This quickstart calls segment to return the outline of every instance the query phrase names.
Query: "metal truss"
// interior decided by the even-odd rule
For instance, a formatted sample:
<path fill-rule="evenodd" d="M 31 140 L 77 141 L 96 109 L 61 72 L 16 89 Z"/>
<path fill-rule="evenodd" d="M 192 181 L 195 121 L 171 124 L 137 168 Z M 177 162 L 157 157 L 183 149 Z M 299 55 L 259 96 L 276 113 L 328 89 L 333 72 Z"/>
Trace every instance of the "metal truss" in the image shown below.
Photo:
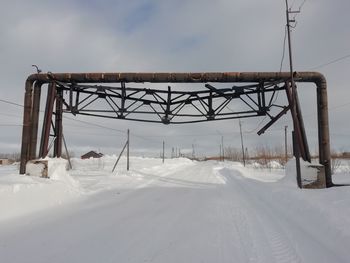
<path fill-rule="evenodd" d="M 285 90 L 285 86 L 284 82 L 279 83 L 273 82 L 265 82 L 253 83 L 245 85 L 235 85 L 223 88 L 215 87 L 216 84 L 203 83 L 203 88 L 199 90 L 194 90 L 183 84 L 174 88 L 168 85 L 165 89 L 160 89 L 140 87 L 138 83 L 136 87 L 132 87 L 129 83 L 122 82 L 117 86 L 92 85 L 69 83 L 54 81 L 57 91 L 63 91 L 63 104 L 65 105 L 64 112 L 69 112 L 75 115 L 79 114 L 93 116 L 118 119 L 123 119 L 135 121 L 160 123 L 167 124 L 178 124 L 191 123 L 239 118 L 244 118 L 268 115 L 270 118 L 274 118 L 268 113 L 273 106 L 287 108 L 287 106 L 280 106 L 274 104 L 277 92 L 281 90 Z"/>

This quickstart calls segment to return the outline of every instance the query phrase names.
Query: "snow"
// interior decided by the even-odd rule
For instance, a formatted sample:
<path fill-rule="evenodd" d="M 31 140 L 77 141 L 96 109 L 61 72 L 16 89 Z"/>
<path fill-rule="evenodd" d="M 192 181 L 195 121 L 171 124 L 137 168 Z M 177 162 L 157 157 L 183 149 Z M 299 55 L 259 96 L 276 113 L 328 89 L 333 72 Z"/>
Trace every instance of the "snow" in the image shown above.
<path fill-rule="evenodd" d="M 130 171 L 126 171 L 126 159 L 122 158 L 115 172 L 111 171 L 117 156 L 105 156 L 99 159 L 72 159 L 73 170 L 67 171 L 65 159 L 49 159 L 49 179 L 18 175 L 18 166 L 0 166 L 0 248 L 1 262 L 348 262 L 350 242 L 350 187 L 338 187 L 314 190 L 297 188 L 294 174 L 276 164 L 270 165 L 268 170 L 251 165 L 244 167 L 241 163 L 211 161 L 207 162 L 193 162 L 187 159 L 167 159 L 163 165 L 161 159 L 132 157 L 130 161 Z M 334 177 L 335 181 L 350 182 L 350 174 L 343 168 Z"/>
<path fill-rule="evenodd" d="M 26 174 L 32 176 L 36 176 L 41 177 L 45 168 L 45 164 L 43 163 L 27 163 L 26 168 Z"/>
<path fill-rule="evenodd" d="M 0 213 L 0 222 L 4 220 L 8 220 L 14 217 L 24 216 L 29 213 L 33 213 L 48 208 L 63 204 L 83 195 L 84 189 L 80 187 L 80 183 L 71 177 L 66 171 L 65 167 L 67 161 L 62 159 L 50 159 L 48 166 L 50 179 L 42 178 L 39 176 L 43 168 L 43 164 L 36 165 L 32 164 L 28 166 L 31 174 L 36 175 L 34 176 L 19 175 L 17 165 L 5 166 L 0 167 L 0 209 L 7 212 Z"/>

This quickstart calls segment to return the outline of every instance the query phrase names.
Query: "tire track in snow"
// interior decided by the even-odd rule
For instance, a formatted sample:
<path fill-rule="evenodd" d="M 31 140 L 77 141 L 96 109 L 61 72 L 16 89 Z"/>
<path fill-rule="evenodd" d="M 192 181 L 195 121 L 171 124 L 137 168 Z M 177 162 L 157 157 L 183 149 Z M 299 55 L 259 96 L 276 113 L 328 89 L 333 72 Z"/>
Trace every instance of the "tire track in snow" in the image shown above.
<path fill-rule="evenodd" d="M 231 176 L 226 176 L 227 181 L 230 191 L 234 191 L 234 197 L 240 203 L 236 206 L 240 209 L 236 209 L 231 205 L 231 213 L 233 218 L 239 222 L 239 232 L 242 236 L 241 241 L 247 255 L 249 255 L 248 260 L 251 262 L 271 262 L 271 260 L 279 263 L 290 262 L 302 262 L 301 258 L 298 255 L 293 243 L 288 236 L 279 225 L 279 222 L 273 217 L 273 213 L 260 201 L 257 200 L 253 195 L 257 193 L 247 191 L 246 186 L 250 182 L 244 181 L 240 178 L 236 178 Z M 269 259 L 266 258 L 266 251 L 261 250 L 261 245 L 265 242 L 267 246 L 265 248 L 269 249 L 272 257 Z M 260 247 L 260 252 L 257 248 L 257 242 Z"/>
<path fill-rule="evenodd" d="M 238 197 L 246 199 L 249 203 L 252 211 L 259 215 L 257 218 L 256 223 L 261 225 L 275 262 L 348 262 L 348 256 L 344 257 L 348 251 L 345 244 L 348 244 L 346 237 L 343 244 L 336 241 L 339 237 L 337 234 L 331 231 L 330 223 L 322 217 L 318 218 L 319 212 L 316 210 L 307 211 L 298 209 L 295 202 L 300 200 L 293 200 L 293 195 L 289 195 L 292 200 L 285 202 L 286 197 L 283 191 L 272 192 L 274 187 L 278 187 L 278 184 L 274 184 L 263 183 L 243 177 L 240 172 L 236 170 L 223 168 L 220 173 L 227 178 L 228 183 L 233 191 L 237 192 Z M 277 198 L 281 197 L 281 203 Z M 312 220 L 302 221 L 309 218 Z"/>

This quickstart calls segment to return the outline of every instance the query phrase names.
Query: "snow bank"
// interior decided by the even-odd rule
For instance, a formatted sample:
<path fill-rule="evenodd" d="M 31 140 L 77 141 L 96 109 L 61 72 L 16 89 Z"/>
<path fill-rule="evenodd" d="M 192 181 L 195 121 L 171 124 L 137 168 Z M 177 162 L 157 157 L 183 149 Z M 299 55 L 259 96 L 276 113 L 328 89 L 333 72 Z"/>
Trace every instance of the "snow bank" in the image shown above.
<path fill-rule="evenodd" d="M 263 168 L 259 165 L 257 168 L 256 163 L 245 167 L 240 163 L 232 162 L 226 162 L 224 163 L 219 163 L 217 166 L 218 171 L 225 176 L 232 176 L 232 174 L 236 175 L 262 182 L 267 182 L 267 183 L 280 181 L 279 180 L 284 177 L 284 169 L 278 168 L 281 166 L 275 164 L 275 169 L 267 168 Z"/>
<path fill-rule="evenodd" d="M 317 169 L 315 168 L 310 167 L 310 163 L 306 162 L 301 159 L 300 160 L 300 167 L 302 180 L 302 184 L 303 186 L 317 180 Z M 297 188 L 296 181 L 296 174 L 297 176 L 296 169 L 296 161 L 294 157 L 287 162 L 286 167 L 286 172 L 285 170 L 286 175 L 283 181 L 286 183 L 295 185 Z"/>
<path fill-rule="evenodd" d="M 270 161 L 265 164 L 257 163 L 259 162 L 254 162 L 250 165 L 249 166 L 251 167 L 265 169 L 283 169 L 284 167 L 279 162 L 275 161 Z"/>
<path fill-rule="evenodd" d="M 23 215 L 65 203 L 82 195 L 84 192 L 79 183 L 68 174 L 65 168 L 67 162 L 63 159 L 48 159 L 48 171 L 50 179 L 33 176 L 19 175 L 16 165 L 10 168 L 4 169 L 1 166 L 0 173 L 0 208 L 2 212 L 0 215 L 0 220 L 4 220 Z M 40 165 L 38 167 L 32 167 L 32 172 L 39 171 Z"/>
<path fill-rule="evenodd" d="M 118 191 L 126 191 L 129 189 L 141 188 L 151 184 L 155 181 L 162 177 L 166 176 L 180 169 L 184 169 L 189 166 L 194 164 L 194 162 L 185 158 L 166 159 L 164 165 L 161 158 L 130 157 L 130 169 L 128 172 L 126 168 L 127 162 L 126 157 L 122 156 L 114 172 L 112 172 L 113 167 L 117 159 L 117 155 L 106 155 L 97 159 L 83 159 L 73 158 L 72 161 L 73 170 L 69 171 L 71 176 L 79 180 L 87 194 L 94 194 L 98 192 L 114 189 L 118 189 Z"/>

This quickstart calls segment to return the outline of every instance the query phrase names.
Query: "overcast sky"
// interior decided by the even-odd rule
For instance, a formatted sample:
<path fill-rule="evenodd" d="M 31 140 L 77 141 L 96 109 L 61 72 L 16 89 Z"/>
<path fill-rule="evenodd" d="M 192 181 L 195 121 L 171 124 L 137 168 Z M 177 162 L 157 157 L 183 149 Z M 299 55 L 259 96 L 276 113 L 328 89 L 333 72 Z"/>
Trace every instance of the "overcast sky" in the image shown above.
<path fill-rule="evenodd" d="M 153 72 L 246 71 L 279 71 L 282 55 L 285 26 L 285 0 L 179 0 L 175 1 L 165 0 L 83 0 L 40 1 L 30 0 L 0 0 L 0 60 L 0 99 L 23 104 L 25 79 L 35 70 L 30 66 L 35 63 L 45 72 Z M 320 71 L 326 76 L 328 84 L 331 148 L 350 152 L 350 126 L 349 122 L 350 104 L 350 89 L 346 79 L 349 75 L 350 57 L 325 66 L 319 66 L 350 54 L 350 23 L 348 18 L 350 0 L 306 0 L 289 0 L 295 10 L 302 5 L 301 12 L 296 18 L 297 24 L 292 33 L 294 67 L 296 71 Z M 76 119 L 102 125 L 108 128 L 98 127 L 68 119 L 64 119 L 64 133 L 70 150 L 79 154 L 91 149 L 109 153 L 116 152 L 122 147 L 126 137 L 125 131 L 130 128 L 132 135 L 131 145 L 135 154 L 158 155 L 164 139 L 169 156 L 172 147 L 190 150 L 195 144 L 196 153 L 203 155 L 218 154 L 222 134 L 225 146 L 240 147 L 239 128 L 237 120 L 181 125 L 144 124 L 127 121 L 80 117 Z M 0 152 L 19 152 L 20 148 L 23 108 L 0 101 Z M 262 118 L 242 119 L 245 145 L 251 151 L 262 145 L 283 145 L 285 124 L 290 134 L 292 125 L 288 113 L 262 136 L 256 135 L 256 130 L 268 121 L 262 122 Z M 317 147 L 316 93 L 313 85 L 299 85 L 299 94 L 311 151 L 315 152 Z M 288 70 L 288 57 L 286 52 L 282 70 Z"/>

